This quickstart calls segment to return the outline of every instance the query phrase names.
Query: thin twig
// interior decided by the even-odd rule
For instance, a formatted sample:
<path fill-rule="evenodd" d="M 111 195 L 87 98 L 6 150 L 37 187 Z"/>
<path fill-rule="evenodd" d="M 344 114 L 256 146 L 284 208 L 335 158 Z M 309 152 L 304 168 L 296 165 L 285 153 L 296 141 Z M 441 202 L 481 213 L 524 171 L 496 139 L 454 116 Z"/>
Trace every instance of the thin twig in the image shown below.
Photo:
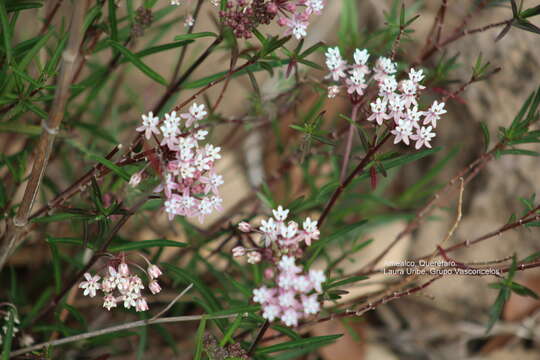
<path fill-rule="evenodd" d="M 344 181 L 346 176 L 349 163 L 352 146 L 356 120 L 358 111 L 359 105 L 354 105 L 352 110 L 351 119 L 346 146 L 345 153 L 343 159 L 340 177 L 340 182 Z"/>
<path fill-rule="evenodd" d="M 216 316 L 206 315 L 196 315 L 184 316 L 170 317 L 154 319 L 141 320 L 129 323 L 114 326 L 106 328 L 72 336 L 57 340 L 38 344 L 11 352 L 10 357 L 14 357 L 20 355 L 47 347 L 57 346 L 74 342 L 99 336 L 124 330 L 145 326 L 157 324 L 193 321 L 199 321 L 204 318 L 208 320 L 219 319 L 233 318 L 244 314 L 238 314 L 220 315 Z"/>
<path fill-rule="evenodd" d="M 20 241 L 21 235 L 25 233 L 25 229 L 28 224 L 28 218 L 33 206 L 52 151 L 53 145 L 61 123 L 64 117 L 66 104 L 70 93 L 70 87 L 79 55 L 79 51 L 83 36 L 82 25 L 88 2 L 84 4 L 72 4 L 72 19 L 70 27 L 71 35 L 66 49 L 63 53 L 61 66 L 54 100 L 48 118 L 42 122 L 43 130 L 35 150 L 35 160 L 20 206 L 16 215 L 10 223 L 10 228 L 7 233 L 0 254 L 0 271 L 14 249 Z"/>
<path fill-rule="evenodd" d="M 157 314 L 150 319 L 151 321 L 159 318 L 169 310 L 175 303 L 193 287 L 193 284 L 191 284 L 187 287 L 177 296 L 162 310 Z"/>

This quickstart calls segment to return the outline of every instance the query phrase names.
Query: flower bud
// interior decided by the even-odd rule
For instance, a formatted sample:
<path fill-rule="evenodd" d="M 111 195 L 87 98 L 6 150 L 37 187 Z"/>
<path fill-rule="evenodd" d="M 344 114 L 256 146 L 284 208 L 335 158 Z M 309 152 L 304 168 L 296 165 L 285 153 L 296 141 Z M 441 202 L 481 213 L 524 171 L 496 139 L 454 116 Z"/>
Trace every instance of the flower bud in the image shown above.
<path fill-rule="evenodd" d="M 244 256 L 246 252 L 245 248 L 241 246 L 238 246 L 232 249 L 232 253 L 234 257 L 239 257 Z"/>
<path fill-rule="evenodd" d="M 119 265 L 118 269 L 118 273 L 122 276 L 128 276 L 129 274 L 129 269 L 128 265 L 124 262 L 123 262 Z"/>
<path fill-rule="evenodd" d="M 148 304 L 147 303 L 144 297 L 139 297 L 136 302 L 136 306 L 135 307 L 137 312 L 145 311 L 149 310 Z"/>
<path fill-rule="evenodd" d="M 252 230 L 252 228 L 250 224 L 246 222 L 240 222 L 238 225 L 239 230 L 243 232 L 251 232 Z"/>
<path fill-rule="evenodd" d="M 142 176 L 141 172 L 135 172 L 131 177 L 129 181 L 129 185 L 133 187 L 134 187 L 138 186 L 141 181 L 142 177 Z"/>
<path fill-rule="evenodd" d="M 160 292 L 161 290 L 161 288 L 159 284 L 156 280 L 152 280 L 149 284 L 149 288 L 152 293 L 152 294 L 156 294 Z"/>
<path fill-rule="evenodd" d="M 150 278 L 155 279 L 159 277 L 162 273 L 160 269 L 155 265 L 153 264 L 148 267 L 147 271 Z"/>

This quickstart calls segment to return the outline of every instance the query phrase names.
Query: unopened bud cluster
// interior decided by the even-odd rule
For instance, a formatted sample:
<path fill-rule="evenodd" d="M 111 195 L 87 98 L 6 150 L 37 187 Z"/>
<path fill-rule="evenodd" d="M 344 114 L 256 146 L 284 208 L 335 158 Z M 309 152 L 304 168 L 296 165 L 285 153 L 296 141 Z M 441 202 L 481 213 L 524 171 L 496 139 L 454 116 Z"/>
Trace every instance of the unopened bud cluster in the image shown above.
<path fill-rule="evenodd" d="M 314 14 L 320 14 L 324 6 L 324 0 L 234 0 L 236 1 L 228 0 L 225 11 L 220 11 L 220 16 L 224 24 L 231 27 L 236 37 L 248 39 L 253 36 L 253 31 L 260 25 L 267 25 L 277 18 L 278 25 L 286 28 L 285 35 L 294 35 L 297 39 L 301 39 L 307 35 L 307 29 L 309 25 L 310 17 Z"/>

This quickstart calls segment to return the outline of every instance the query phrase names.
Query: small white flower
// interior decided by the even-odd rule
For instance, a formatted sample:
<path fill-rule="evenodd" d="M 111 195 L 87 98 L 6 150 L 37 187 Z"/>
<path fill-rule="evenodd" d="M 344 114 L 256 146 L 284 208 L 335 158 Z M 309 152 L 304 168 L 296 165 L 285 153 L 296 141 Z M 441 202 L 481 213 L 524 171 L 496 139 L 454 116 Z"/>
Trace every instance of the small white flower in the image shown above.
<path fill-rule="evenodd" d="M 366 120 L 371 121 L 375 120 L 376 121 L 378 125 L 382 125 L 383 121 L 391 117 L 387 113 L 386 115 L 387 101 L 385 100 L 381 100 L 381 98 L 377 98 L 376 102 L 372 102 L 370 105 L 372 112 L 372 114 Z"/>
<path fill-rule="evenodd" d="M 134 293 L 127 293 L 122 296 L 122 300 L 124 301 L 124 306 L 126 309 L 130 309 L 131 307 L 135 307 L 137 304 L 137 302 L 136 302 L 139 297 L 139 295 Z"/>
<path fill-rule="evenodd" d="M 104 297 L 104 302 L 103 307 L 110 311 L 112 307 L 113 308 L 117 307 L 117 303 L 116 299 L 113 295 L 109 294 Z"/>
<path fill-rule="evenodd" d="M 411 136 L 411 140 L 412 139 L 416 141 L 415 147 L 418 151 L 422 146 L 426 146 L 427 148 L 431 148 L 431 144 L 430 143 L 431 139 L 435 137 L 436 135 L 432 130 L 432 126 L 427 126 L 429 127 L 422 127 L 418 129 L 416 134 Z"/>
<path fill-rule="evenodd" d="M 261 254 L 259 252 L 255 251 L 251 251 L 247 253 L 247 262 L 251 264 L 256 264 L 260 262 L 262 258 Z"/>
<path fill-rule="evenodd" d="M 307 315 L 312 314 L 317 314 L 320 310 L 320 304 L 317 300 L 317 295 L 313 294 L 315 295 L 307 296 L 302 296 L 302 305 L 304 309 L 304 313 Z"/>
<path fill-rule="evenodd" d="M 447 111 L 443 108 L 445 107 L 445 103 L 443 102 L 439 103 L 435 100 L 432 105 L 425 113 L 425 117 L 423 122 L 424 126 L 431 123 L 435 129 L 436 125 L 437 127 L 437 121 L 441 118 L 440 115 L 444 115 Z"/>
<path fill-rule="evenodd" d="M 188 28 L 193 26 L 195 24 L 195 20 L 193 16 L 194 15 L 188 14 L 190 15 L 187 15 L 184 22 L 184 26 Z"/>
<path fill-rule="evenodd" d="M 272 296 L 272 292 L 265 286 L 253 290 L 253 301 L 262 304 L 268 303 Z"/>
<path fill-rule="evenodd" d="M 85 273 L 84 276 L 87 280 L 79 284 L 79 288 L 84 289 L 83 295 L 85 296 L 94 297 L 96 296 L 96 291 L 100 289 L 101 285 L 97 282 L 101 279 L 101 277 L 97 275 L 93 276 L 89 273 Z"/>
<path fill-rule="evenodd" d="M 328 98 L 334 98 L 338 95 L 340 91 L 340 87 L 336 85 L 333 85 L 328 87 Z"/>
<path fill-rule="evenodd" d="M 393 130 L 391 132 L 395 137 L 394 141 L 394 145 L 402 141 L 407 145 L 409 145 L 409 139 L 412 135 L 413 125 L 411 121 L 403 120 L 399 120 L 398 126 Z"/>
<path fill-rule="evenodd" d="M 158 130 L 157 126 L 159 122 L 159 118 L 154 116 L 152 111 L 147 114 L 149 115 L 142 115 L 143 123 L 143 125 L 135 129 L 139 132 L 144 132 L 145 134 L 146 139 L 150 139 L 151 135 L 154 134 L 159 134 L 159 130 Z"/>
<path fill-rule="evenodd" d="M 297 302 L 295 299 L 295 292 L 293 291 L 287 291 L 278 296 L 278 301 L 280 306 L 284 308 L 290 307 L 294 307 L 295 306 Z"/>
<path fill-rule="evenodd" d="M 318 293 L 322 293 L 322 285 L 326 280 L 326 278 L 323 271 L 319 270 L 313 270 L 313 269 L 309 271 L 309 278 L 314 288 Z"/>
<path fill-rule="evenodd" d="M 270 304 L 268 304 L 263 306 L 263 312 L 262 316 L 269 321 L 272 321 L 279 316 L 280 312 L 280 310 L 279 306 Z"/>
<path fill-rule="evenodd" d="M 281 319 L 287 326 L 297 326 L 298 324 L 299 317 L 297 311 L 291 308 L 289 308 L 282 314 Z"/>
<path fill-rule="evenodd" d="M 283 209 L 282 205 L 278 206 L 278 209 L 272 210 L 274 217 L 276 220 L 281 222 L 286 220 L 287 216 L 288 216 L 289 210 L 287 209 Z"/>

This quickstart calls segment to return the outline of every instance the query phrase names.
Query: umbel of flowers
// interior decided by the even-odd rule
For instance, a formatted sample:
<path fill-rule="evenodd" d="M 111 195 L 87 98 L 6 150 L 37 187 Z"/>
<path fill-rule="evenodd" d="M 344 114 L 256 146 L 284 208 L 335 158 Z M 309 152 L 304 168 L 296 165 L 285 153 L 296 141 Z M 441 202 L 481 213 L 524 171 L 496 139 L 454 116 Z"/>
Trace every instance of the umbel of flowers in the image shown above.
<path fill-rule="evenodd" d="M 319 232 L 316 221 L 306 218 L 300 230 L 299 224 L 294 221 L 286 221 L 289 211 L 279 206 L 273 213 L 273 217 L 263 220 L 261 226 L 257 229 L 252 228 L 250 224 L 243 222 L 238 225 L 241 232 L 259 234 L 259 246 L 251 249 L 236 247 L 232 250 L 234 256 L 242 256 L 247 255 L 248 263 L 258 263 L 265 260 L 270 265 L 264 272 L 268 284 L 253 290 L 253 300 L 262 305 L 263 312 L 262 316 L 270 321 L 280 319 L 286 326 L 296 326 L 301 319 L 320 312 L 321 304 L 317 297 L 322 291 L 322 284 L 326 279 L 323 271 L 311 269 L 307 272 L 300 266 L 296 264 L 303 252 L 301 247 L 303 243 L 307 246 L 319 238 Z"/>
<path fill-rule="evenodd" d="M 144 272 L 147 280 L 147 286 L 152 294 L 160 293 L 161 289 L 157 279 L 162 273 L 160 269 L 143 257 L 147 264 L 146 270 L 134 263 L 128 263 L 124 256 L 112 258 L 107 265 L 105 273 L 101 276 L 88 273 L 84 274 L 85 280 L 79 284 L 79 288 L 84 290 L 83 295 L 91 297 L 95 297 L 99 291 L 103 294 L 103 307 L 110 311 L 112 308 L 116 308 L 119 302 L 127 309 L 134 308 L 137 312 L 146 311 L 149 309 L 147 301 L 142 292 L 145 287 L 141 278 L 137 273 L 131 271 L 130 266 L 135 267 Z"/>
<path fill-rule="evenodd" d="M 209 132 L 196 126 L 207 114 L 204 104 L 193 103 L 188 112 L 177 115 L 176 111 L 166 114 L 160 126 L 160 119 L 151 112 L 147 115 L 142 115 L 143 124 L 135 130 L 143 133 L 148 141 L 153 137 L 158 144 L 161 165 L 160 170 L 163 182 L 155 191 L 164 193 L 165 199 L 164 207 L 170 221 L 176 216 L 197 217 L 202 222 L 204 218 L 216 210 L 221 210 L 222 199 L 219 195 L 218 189 L 223 183 L 223 177 L 215 171 L 215 161 L 221 158 L 220 152 L 221 148 L 210 144 L 200 145 Z M 130 182 L 134 187 L 140 182 L 142 173 L 135 173 Z"/>
<path fill-rule="evenodd" d="M 397 64 L 388 58 L 379 57 L 372 68 L 368 67 L 369 54 L 366 49 L 354 51 L 354 64 L 350 65 L 341 56 L 338 47 L 327 49 L 326 56 L 326 64 L 330 72 L 327 77 L 337 84 L 329 87 L 328 96 L 335 97 L 344 87 L 354 103 L 360 103 L 365 96 L 372 96 L 369 90 L 370 85 L 376 86 L 376 98 L 370 104 L 371 114 L 367 117 L 367 121 L 375 121 L 380 127 L 384 122 L 392 132 L 395 144 L 402 142 L 407 145 L 415 140 L 415 148 L 419 149 L 423 146 L 431 148 L 430 141 L 437 135 L 433 132 L 441 115 L 446 114 L 445 103 L 434 101 L 430 107 L 424 110 L 419 109 L 418 97 L 421 91 L 426 88 L 420 84 L 424 77 L 422 70 L 409 69 L 408 77 L 400 81 L 396 80 Z"/>
<path fill-rule="evenodd" d="M 226 10 L 220 12 L 220 16 L 225 25 L 229 26 L 233 31 L 236 37 L 250 39 L 253 35 L 253 31 L 260 25 L 267 25 L 277 18 L 277 24 L 286 28 L 285 35 L 294 35 L 297 39 L 301 39 L 307 35 L 307 30 L 311 16 L 314 14 L 320 14 L 324 7 L 324 0 L 228 0 L 226 6 Z"/>

